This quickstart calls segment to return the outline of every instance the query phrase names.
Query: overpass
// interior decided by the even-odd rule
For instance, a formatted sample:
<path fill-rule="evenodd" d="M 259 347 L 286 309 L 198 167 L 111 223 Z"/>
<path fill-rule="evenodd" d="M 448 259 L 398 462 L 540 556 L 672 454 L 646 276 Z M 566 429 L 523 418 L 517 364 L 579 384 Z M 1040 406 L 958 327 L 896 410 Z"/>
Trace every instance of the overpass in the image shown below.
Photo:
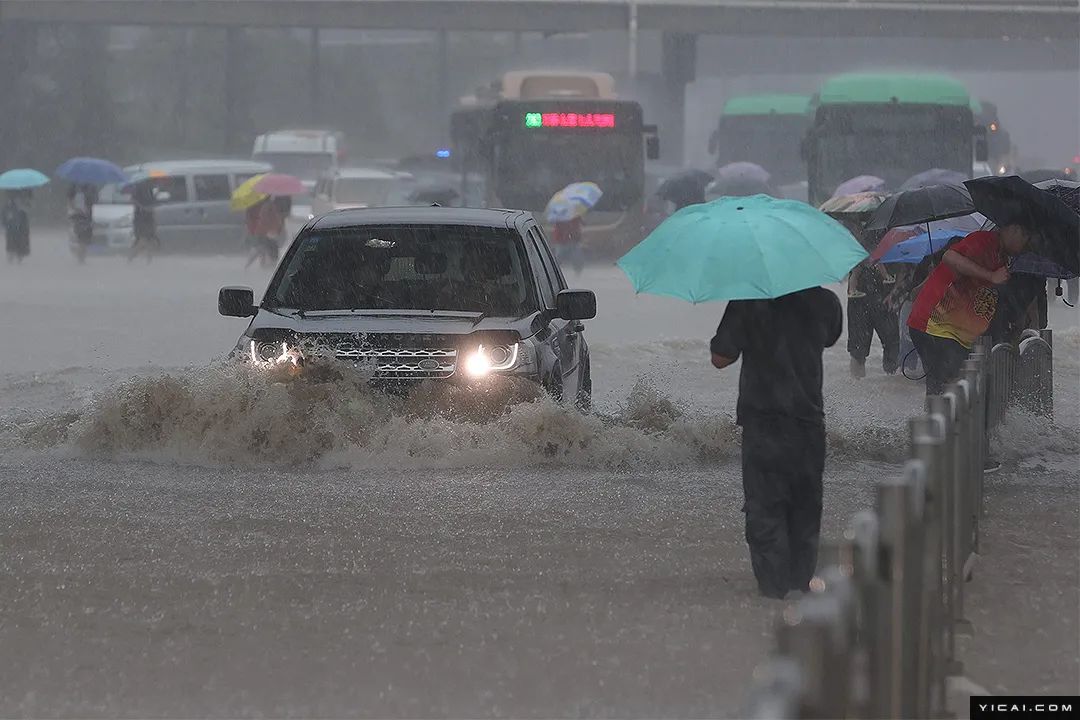
<path fill-rule="evenodd" d="M 625 74 L 634 79 L 638 74 L 638 36 L 647 32 L 661 37 L 659 90 L 665 151 L 682 148 L 686 85 L 697 77 L 698 37 L 716 36 L 732 47 L 723 63 L 730 73 L 748 62 L 760 66 L 760 72 L 810 71 L 808 66 L 789 53 L 764 50 L 745 53 L 746 43 L 771 37 L 774 43 L 802 44 L 804 59 L 812 64 L 806 46 L 828 46 L 827 40 L 882 39 L 882 47 L 871 54 L 884 62 L 895 60 L 897 39 L 937 43 L 933 55 L 961 62 L 968 54 L 953 45 L 991 45 L 970 60 L 999 70 L 1076 70 L 1080 37 L 1080 7 L 1077 0 L 0 0 L 0 36 L 13 41 L 0 44 L 0 66 L 18 67 L 20 27 L 58 23 L 84 23 L 131 26 L 217 27 L 226 32 L 225 95 L 227 145 L 235 145 L 233 88 L 240 82 L 236 71 L 235 39 L 246 28 L 303 28 L 311 30 L 309 106 L 316 109 L 320 102 L 319 30 L 331 29 L 434 31 L 440 108 L 447 108 L 447 32 L 468 31 L 564 33 L 614 31 L 626 37 Z M 830 47 L 828 56 L 845 54 L 840 47 Z M 883 51 L 889 42 L 893 56 Z"/>
<path fill-rule="evenodd" d="M 495 31 L 579 32 L 605 30 L 631 30 L 704 35 L 763 35 L 835 37 L 1008 38 L 1077 40 L 1080 36 L 1080 13 L 1076 0 L 0 0 L 0 19 L 34 22 L 98 23 L 116 25 L 194 25 L 236 27 L 273 27 Z"/>

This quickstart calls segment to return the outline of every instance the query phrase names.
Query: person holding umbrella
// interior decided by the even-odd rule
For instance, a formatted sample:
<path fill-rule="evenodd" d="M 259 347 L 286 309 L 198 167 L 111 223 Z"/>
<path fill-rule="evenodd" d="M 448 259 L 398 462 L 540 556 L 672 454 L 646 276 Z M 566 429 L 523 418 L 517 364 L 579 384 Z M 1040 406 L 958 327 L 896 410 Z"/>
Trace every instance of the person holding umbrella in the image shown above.
<path fill-rule="evenodd" d="M 135 259 L 140 252 L 145 252 L 148 264 L 151 260 L 153 252 L 160 249 L 160 240 L 157 234 L 155 211 L 157 200 L 152 174 L 139 178 L 130 186 L 133 205 L 133 230 L 134 240 L 128 255 L 129 262 Z"/>
<path fill-rule="evenodd" d="M 593 182 L 580 182 L 570 184 L 553 195 L 546 206 L 545 213 L 546 218 L 551 227 L 552 248 L 559 264 L 569 263 L 578 275 L 583 271 L 585 262 L 582 232 L 584 215 L 598 203 L 603 194 L 602 190 Z"/>
<path fill-rule="evenodd" d="M 31 190 L 27 189 L 6 191 L 6 201 L 0 213 L 5 233 L 7 259 L 9 263 L 20 263 L 30 252 L 30 226 L 28 213 L 31 197 Z"/>
<path fill-rule="evenodd" d="M 30 254 L 30 231 L 29 212 L 33 188 L 41 187 L 49 182 L 49 178 L 39 171 L 27 168 L 21 168 L 7 171 L 0 175 L 0 189 L 6 190 L 6 201 L 0 213 L 5 232 L 7 258 L 9 262 L 19 263 Z"/>
<path fill-rule="evenodd" d="M 987 331 L 997 309 L 998 289 L 1009 281 L 1010 276 L 1005 259 L 1021 253 L 1029 243 L 1032 232 L 1024 217 L 1016 217 L 995 230 L 973 232 L 946 251 L 940 264 L 932 271 L 916 297 L 908 321 L 909 334 L 926 371 L 926 391 L 928 395 L 942 394 L 945 386 L 959 377 L 962 365 L 977 338 Z"/>
<path fill-rule="evenodd" d="M 825 442 L 822 353 L 841 336 L 843 316 L 837 296 L 819 285 L 840 280 L 868 254 L 842 225 L 805 203 L 760 196 L 724 198 L 687 208 L 672 215 L 618 263 L 639 292 L 676 296 L 693 302 L 730 300 L 710 345 L 712 366 L 722 370 L 742 359 L 735 421 L 742 427 L 742 466 L 746 539 L 758 588 L 765 597 L 782 599 L 790 592 L 806 591 L 815 570 L 822 509 Z"/>
<path fill-rule="evenodd" d="M 92 240 L 93 230 L 92 218 L 94 205 L 97 201 L 99 187 L 111 183 L 125 183 L 129 180 L 120 167 L 106 160 L 89 157 L 76 157 L 68 160 L 57 169 L 56 175 L 72 183 L 68 193 L 68 216 L 71 221 L 74 239 L 73 250 L 79 263 L 84 263 L 87 250 Z"/>

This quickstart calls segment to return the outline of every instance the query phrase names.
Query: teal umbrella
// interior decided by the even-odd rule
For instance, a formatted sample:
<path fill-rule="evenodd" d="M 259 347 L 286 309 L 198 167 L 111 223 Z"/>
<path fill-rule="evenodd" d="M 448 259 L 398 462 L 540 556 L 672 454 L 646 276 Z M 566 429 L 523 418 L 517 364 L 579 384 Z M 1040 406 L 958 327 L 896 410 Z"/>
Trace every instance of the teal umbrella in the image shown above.
<path fill-rule="evenodd" d="M 42 186 L 49 182 L 49 178 L 42 173 L 36 170 L 27 168 L 21 168 L 6 171 L 0 175 L 0 189 L 7 190 L 11 190 L 30 189 Z"/>
<path fill-rule="evenodd" d="M 723 197 L 708 203 L 691 205 L 671 215 L 647 237 L 617 262 L 639 292 L 677 297 L 693 303 L 720 300 L 775 298 L 811 287 L 841 280 L 853 267 L 867 257 L 867 253 L 841 224 L 803 202 L 775 199 L 765 194 L 748 197 Z"/>

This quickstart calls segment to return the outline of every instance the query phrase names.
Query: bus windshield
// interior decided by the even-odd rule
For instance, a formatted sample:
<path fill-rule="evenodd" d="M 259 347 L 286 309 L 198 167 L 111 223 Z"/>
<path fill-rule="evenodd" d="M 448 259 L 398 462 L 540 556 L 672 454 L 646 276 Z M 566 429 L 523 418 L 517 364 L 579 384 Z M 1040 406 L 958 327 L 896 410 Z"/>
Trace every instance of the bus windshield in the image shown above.
<path fill-rule="evenodd" d="M 721 166 L 731 162 L 744 161 L 756 163 L 764 168 L 771 174 L 774 183 L 781 184 L 805 179 L 805 171 L 800 154 L 800 142 L 809 123 L 807 117 L 791 115 L 728 116 L 721 119 L 717 135 L 717 165 Z"/>
<path fill-rule="evenodd" d="M 643 192 L 642 145 L 641 135 L 626 133 L 551 134 L 530 133 L 508 133 L 496 149 L 496 164 L 497 182 L 494 189 L 500 203 L 508 206 L 535 210 L 544 208 L 553 194 L 570 183 L 586 181 L 596 182 L 604 194 L 594 211 L 622 211 L 641 201 Z"/>
<path fill-rule="evenodd" d="M 817 125 L 814 169 L 812 173 L 821 188 L 830 191 L 846 179 L 863 174 L 875 175 L 884 179 L 888 187 L 896 188 L 912 175 L 933 168 L 951 169 L 969 175 L 972 169 L 972 118 L 940 108 L 863 107 L 835 108 Z"/>

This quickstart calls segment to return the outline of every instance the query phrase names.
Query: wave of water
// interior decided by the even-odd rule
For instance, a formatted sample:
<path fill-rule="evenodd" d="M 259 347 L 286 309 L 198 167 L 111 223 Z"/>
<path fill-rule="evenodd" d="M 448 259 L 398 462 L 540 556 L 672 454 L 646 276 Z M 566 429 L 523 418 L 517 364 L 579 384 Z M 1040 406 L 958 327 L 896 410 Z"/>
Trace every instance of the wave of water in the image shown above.
<path fill-rule="evenodd" d="M 659 390 L 660 378 L 646 371 L 603 413 L 584 414 L 549 399 L 530 382 L 506 383 L 484 390 L 433 382 L 403 397 L 372 391 L 363 376 L 334 375 L 288 378 L 228 363 L 132 378 L 97 392 L 87 404 L 0 429 L 0 440 L 28 448 L 97 457 L 218 466 L 504 467 L 535 463 L 614 468 L 659 467 L 738 457 L 738 432 L 730 415 Z M 877 419 L 863 405 L 875 395 L 866 386 L 855 397 L 833 398 L 827 424 L 830 455 L 840 461 L 865 460 L 901 463 L 907 451 L 906 426 L 891 416 Z M 1036 453 L 1077 454 L 1075 415 L 1064 408 L 1065 424 L 1014 414 L 993 439 L 1002 459 L 1028 457 Z M 1066 332 L 1056 339 L 1059 355 L 1074 359 L 1080 346 L 1080 333 Z M 697 346 L 673 348 L 662 342 L 656 350 L 667 357 L 698 350 Z"/>

